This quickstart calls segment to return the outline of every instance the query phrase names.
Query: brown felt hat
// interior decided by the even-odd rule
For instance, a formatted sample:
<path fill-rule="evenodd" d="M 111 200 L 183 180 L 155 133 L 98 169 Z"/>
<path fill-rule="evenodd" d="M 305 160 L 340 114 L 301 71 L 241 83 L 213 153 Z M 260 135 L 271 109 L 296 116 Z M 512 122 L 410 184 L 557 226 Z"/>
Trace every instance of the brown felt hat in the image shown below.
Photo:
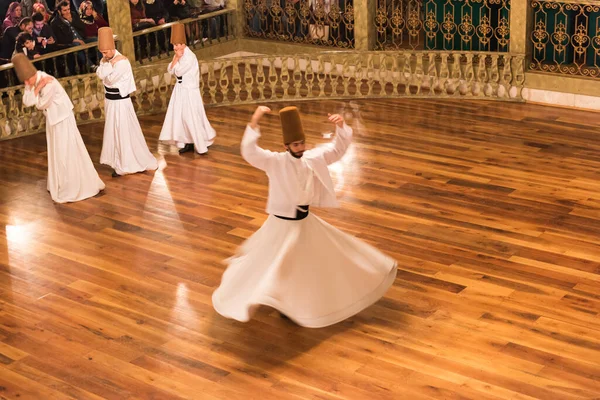
<path fill-rule="evenodd" d="M 37 69 L 35 67 L 27 57 L 24 53 L 19 53 L 12 58 L 11 61 L 14 67 L 14 69 L 20 82 L 23 82 L 28 79 L 32 77 L 37 73 Z"/>
<path fill-rule="evenodd" d="M 187 44 L 186 40 L 186 36 L 184 24 L 178 23 L 171 26 L 171 38 L 170 40 L 171 44 Z"/>
<path fill-rule="evenodd" d="M 113 30 L 109 27 L 103 27 L 98 30 L 98 48 L 100 51 L 115 50 L 116 48 L 113 35 Z"/>
<path fill-rule="evenodd" d="M 283 140 L 285 145 L 295 142 L 305 140 L 305 136 L 300 117 L 300 114 L 297 107 L 292 106 L 283 108 L 279 113 L 281 120 L 283 136 Z"/>

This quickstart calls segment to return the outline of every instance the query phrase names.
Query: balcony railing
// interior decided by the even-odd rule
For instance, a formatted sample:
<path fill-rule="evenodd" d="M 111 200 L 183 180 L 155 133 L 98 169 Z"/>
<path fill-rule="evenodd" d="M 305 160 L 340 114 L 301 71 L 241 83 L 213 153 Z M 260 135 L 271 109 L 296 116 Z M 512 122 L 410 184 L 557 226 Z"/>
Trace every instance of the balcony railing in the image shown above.
<path fill-rule="evenodd" d="M 235 10 L 227 9 L 216 11 L 206 10 L 206 13 L 193 18 L 177 21 L 185 25 L 188 46 L 193 50 L 199 49 L 211 46 L 231 40 L 235 39 L 235 31 L 236 15 Z M 171 58 L 172 47 L 170 44 L 170 35 L 172 23 L 165 24 L 142 30 L 133 32 L 136 61 L 141 64 L 145 64 L 158 60 Z"/>
<path fill-rule="evenodd" d="M 244 0 L 243 9 L 245 23 L 244 32 L 246 36 L 254 38 L 322 46 L 343 49 L 354 48 L 355 41 L 353 0 Z"/>
<path fill-rule="evenodd" d="M 38 70 L 44 71 L 58 78 L 89 73 L 92 72 L 93 66 L 98 64 L 102 56 L 97 49 L 97 42 L 93 42 L 82 45 L 66 48 L 62 50 L 49 53 L 33 60 L 32 61 Z M 8 87 L 20 84 L 19 83 L 11 63 L 0 65 L 0 87 Z M 116 43 L 119 46 L 118 40 Z"/>
<path fill-rule="evenodd" d="M 49 53 L 32 61 L 38 70 L 44 71 L 58 78 L 76 75 L 82 75 L 93 72 L 102 57 L 97 48 L 97 41 L 83 45 L 68 47 L 62 50 Z M 180 21 L 186 26 L 188 45 L 194 50 L 211 46 L 235 39 L 235 11 L 230 9 L 216 11 L 208 10 L 206 14 Z M 170 23 L 139 31 L 133 33 L 136 57 L 136 61 L 140 64 L 145 64 L 172 57 L 172 47 L 170 43 L 170 28 L 174 23 Z M 0 88 L 14 86 L 19 84 L 11 63 L 0 65 Z"/>
<path fill-rule="evenodd" d="M 533 0 L 531 3 L 533 26 L 530 36 L 532 47 L 529 69 L 533 71 L 538 71 L 568 75 L 591 77 L 600 77 L 600 6 L 597 1 L 591 2 L 579 1 L 575 2 L 544 0 Z"/>
<path fill-rule="evenodd" d="M 509 51 L 510 35 L 510 0 L 377 0 L 377 11 L 375 19 L 375 25 L 377 29 L 377 49 L 397 49 L 463 51 L 483 51 L 504 52 Z"/>
<path fill-rule="evenodd" d="M 283 101 L 282 102 L 322 99 L 386 98 L 401 97 L 465 98 L 498 99 L 520 101 L 524 78 L 524 56 L 507 53 L 447 52 L 424 51 L 404 52 L 373 52 L 336 51 L 317 54 L 239 57 L 204 60 L 201 65 L 200 91 L 206 106 L 214 106 Z M 135 77 L 138 91 L 132 98 L 137 114 L 152 114 L 166 111 L 176 79 L 166 74 L 167 61 L 137 67 Z M 24 108 L 21 99 L 22 85 L 0 90 L 3 101 L 0 107 L 0 138 L 14 137 L 44 130 L 44 114 L 32 107 Z M 104 120 L 104 88 L 94 73 L 60 79 L 75 106 L 74 113 L 79 124 Z"/>

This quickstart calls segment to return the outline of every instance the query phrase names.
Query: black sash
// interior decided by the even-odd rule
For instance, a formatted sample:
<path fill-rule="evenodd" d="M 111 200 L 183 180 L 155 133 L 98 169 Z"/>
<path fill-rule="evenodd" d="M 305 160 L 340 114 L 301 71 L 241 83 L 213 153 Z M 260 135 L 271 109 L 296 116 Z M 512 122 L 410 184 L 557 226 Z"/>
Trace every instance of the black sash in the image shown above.
<path fill-rule="evenodd" d="M 275 215 L 275 217 L 285 220 L 301 220 L 307 217 L 309 213 L 309 205 L 300 205 L 302 206 L 297 206 L 303 210 L 296 209 L 296 216 L 295 218 L 291 218 L 282 216 Z"/>
<path fill-rule="evenodd" d="M 121 96 L 118 88 L 109 88 L 105 86 L 105 97 L 106 99 L 115 100 L 120 100 L 129 98 L 130 96 L 128 95 L 124 97 Z"/>
<path fill-rule="evenodd" d="M 177 76 L 176 75 L 177 81 L 178 83 L 182 83 L 183 77 Z"/>

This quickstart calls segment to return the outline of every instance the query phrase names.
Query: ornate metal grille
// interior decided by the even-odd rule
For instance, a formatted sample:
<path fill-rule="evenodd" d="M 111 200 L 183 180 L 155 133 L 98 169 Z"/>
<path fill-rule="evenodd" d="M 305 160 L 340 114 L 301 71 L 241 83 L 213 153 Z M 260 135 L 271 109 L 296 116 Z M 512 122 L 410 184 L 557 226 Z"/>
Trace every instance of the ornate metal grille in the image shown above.
<path fill-rule="evenodd" d="M 570 75 L 579 75 L 593 77 L 600 77 L 600 5 L 582 2 L 575 3 L 552 1 L 532 0 L 531 5 L 533 12 L 533 25 L 530 37 L 532 44 L 532 54 L 529 67 L 530 70 L 556 73 Z"/>
<path fill-rule="evenodd" d="M 510 8 L 510 0 L 377 0 L 377 10 L 375 22 L 377 29 L 377 49 L 424 49 L 428 50 L 495 51 L 505 52 L 509 50 L 510 30 L 509 26 Z"/>
<path fill-rule="evenodd" d="M 354 17 L 353 0 L 245 0 L 244 4 L 245 32 L 246 36 L 259 38 L 340 48 L 354 48 Z"/>

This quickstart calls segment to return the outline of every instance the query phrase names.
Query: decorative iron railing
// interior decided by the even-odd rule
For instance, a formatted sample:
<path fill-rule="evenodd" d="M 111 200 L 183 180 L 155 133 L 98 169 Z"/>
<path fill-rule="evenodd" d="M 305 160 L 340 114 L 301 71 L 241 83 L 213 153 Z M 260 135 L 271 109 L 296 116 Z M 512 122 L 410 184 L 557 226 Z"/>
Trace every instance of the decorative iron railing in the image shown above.
<path fill-rule="evenodd" d="M 494 99 L 520 101 L 524 78 L 524 56 L 507 53 L 447 52 L 422 51 L 406 52 L 344 52 L 336 51 L 314 55 L 260 56 L 212 59 L 201 63 L 201 93 L 206 106 L 232 105 L 251 103 L 282 102 L 323 99 L 387 98 L 401 97 L 466 98 Z M 166 73 L 167 61 L 136 68 L 135 75 L 138 92 L 132 97 L 137 114 L 152 114 L 166 111 L 175 79 Z M 3 100 L 0 110 L 0 138 L 8 138 L 38 132 L 44 129 L 44 114 L 33 108 L 24 108 L 21 101 L 21 86 L 0 90 L 0 96 Z M 75 105 L 76 118 L 79 124 L 104 120 L 104 90 L 101 83 L 93 73 L 74 77 L 61 78 L 61 82 Z"/>
<path fill-rule="evenodd" d="M 397 49 L 461 51 L 485 51 L 504 52 L 509 51 L 510 37 L 510 0 L 377 0 L 377 10 L 375 20 L 377 31 L 377 49 Z"/>
<path fill-rule="evenodd" d="M 245 23 L 244 28 L 245 35 L 250 37 L 331 47 L 345 49 L 354 48 L 355 39 L 354 34 L 354 13 L 353 0 L 244 0 L 243 6 Z"/>
<path fill-rule="evenodd" d="M 575 75 L 591 77 L 600 77 L 600 3 L 596 1 L 580 1 L 576 2 L 543 0 L 532 0 L 531 5 L 533 22 L 530 37 L 532 48 L 529 69 L 535 71 L 549 72 L 567 75 Z"/>

